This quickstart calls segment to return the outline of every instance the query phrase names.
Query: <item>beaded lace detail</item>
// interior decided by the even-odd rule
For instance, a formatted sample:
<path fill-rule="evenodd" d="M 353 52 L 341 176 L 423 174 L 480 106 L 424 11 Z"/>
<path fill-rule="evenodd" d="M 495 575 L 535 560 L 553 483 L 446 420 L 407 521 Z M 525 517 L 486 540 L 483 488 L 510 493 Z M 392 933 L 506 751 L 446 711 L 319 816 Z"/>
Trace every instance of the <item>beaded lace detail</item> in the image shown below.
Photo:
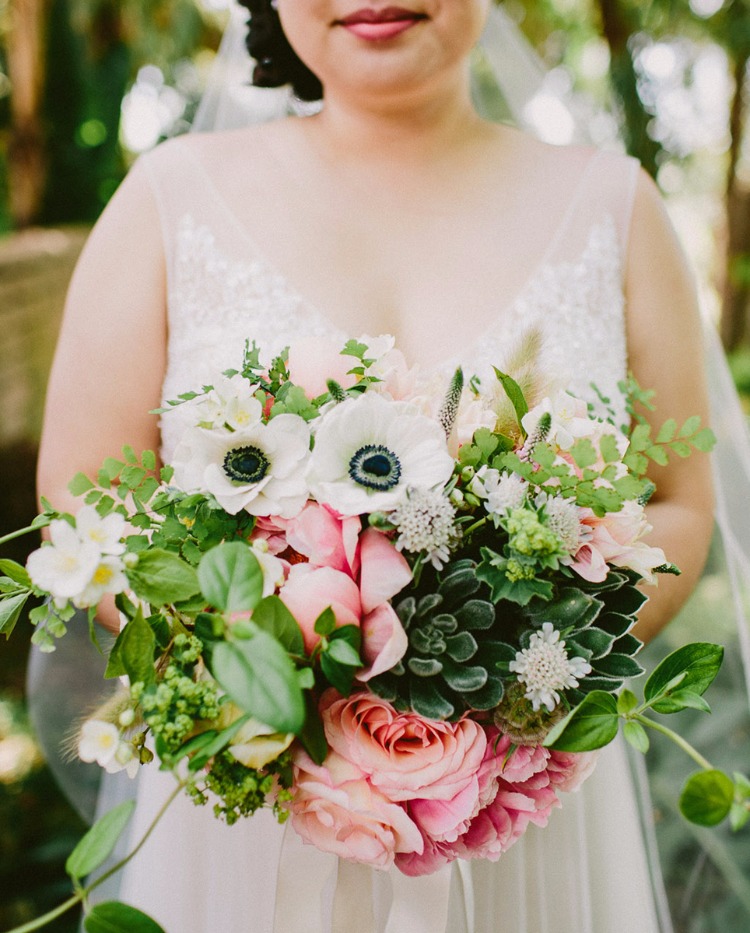
<path fill-rule="evenodd" d="M 262 256 L 250 253 L 244 262 L 223 252 L 212 229 L 186 212 L 177 229 L 169 297 L 169 358 L 162 397 L 169 399 L 211 381 L 218 372 L 240 365 L 245 339 L 254 339 L 268 355 L 277 353 L 295 337 L 326 336 L 342 342 L 349 338 L 289 284 Z M 459 363 L 482 376 L 490 376 L 492 364 L 502 367 L 526 333 L 533 330 L 542 337 L 538 363 L 543 372 L 553 374 L 556 383 L 591 399 L 591 382 L 607 395 L 616 398 L 616 384 L 626 373 L 626 351 L 622 281 L 622 252 L 614 222 L 608 214 L 593 222 L 580 254 L 574 260 L 548 260 L 537 268 L 511 303 L 499 308 L 497 322 L 460 357 L 447 360 L 439 368 L 448 376 Z M 176 442 L 180 419 L 163 419 L 163 454 L 167 460 Z"/>

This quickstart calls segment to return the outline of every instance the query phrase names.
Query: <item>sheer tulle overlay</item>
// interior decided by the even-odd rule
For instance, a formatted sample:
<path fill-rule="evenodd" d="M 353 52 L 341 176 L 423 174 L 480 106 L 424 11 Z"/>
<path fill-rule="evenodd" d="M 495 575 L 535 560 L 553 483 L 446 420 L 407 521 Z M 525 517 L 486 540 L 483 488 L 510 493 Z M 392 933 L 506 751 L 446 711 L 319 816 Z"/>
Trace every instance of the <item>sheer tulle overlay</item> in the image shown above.
<path fill-rule="evenodd" d="M 604 751 L 594 776 L 553 815 L 546 830 L 534 827 L 496 863 L 456 863 L 434 876 L 414 879 L 344 863 L 302 844 L 291 829 L 278 826 L 267 812 L 229 828 L 184 798 L 176 802 L 124 876 L 121 897 L 153 914 L 170 933 L 207 933 L 210 929 L 243 933 L 505 933 L 663 933 L 670 925 L 659 913 L 624 750 L 617 745 Z M 254 240 L 253 227 L 235 212 L 221 188 L 221 167 L 202 162 L 200 142 L 176 139 L 140 161 L 139 170 L 148 174 L 161 216 L 169 280 L 169 356 L 164 388 L 165 400 L 210 380 L 215 373 L 239 363 L 245 338 L 253 338 L 270 354 L 303 335 L 346 337 L 279 272 Z M 622 276 L 637 165 L 622 156 L 581 151 L 578 183 L 559 206 L 557 231 L 545 240 L 526 280 L 509 284 L 507 300 L 499 299 L 497 320 L 458 357 L 439 367 L 446 376 L 458 361 L 480 375 L 503 363 L 532 329 L 541 340 L 538 363 L 561 384 L 592 398 L 591 383 L 612 397 L 627 368 Z M 134 840 L 170 792 L 171 778 L 150 767 L 140 775 Z M 163 454 L 167 461 L 177 439 L 169 423 L 163 424 Z"/>

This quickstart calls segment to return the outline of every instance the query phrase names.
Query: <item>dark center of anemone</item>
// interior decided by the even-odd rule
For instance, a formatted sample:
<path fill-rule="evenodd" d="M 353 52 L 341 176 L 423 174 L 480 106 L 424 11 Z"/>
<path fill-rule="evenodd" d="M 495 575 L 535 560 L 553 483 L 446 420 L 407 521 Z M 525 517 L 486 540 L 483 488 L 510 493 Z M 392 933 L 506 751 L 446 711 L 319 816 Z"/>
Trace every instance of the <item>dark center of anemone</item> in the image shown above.
<path fill-rule="evenodd" d="M 246 446 L 233 449 L 227 452 L 223 464 L 223 469 L 231 481 L 240 484 L 250 484 L 260 482 L 265 476 L 269 468 L 270 464 L 264 453 L 258 448 L 254 446 Z"/>
<path fill-rule="evenodd" d="M 389 490 L 398 484 L 401 474 L 401 465 L 397 456 L 387 448 L 381 445 L 366 445 L 358 450 L 352 457 L 349 464 L 349 474 L 353 481 L 364 487 L 378 491 Z"/>

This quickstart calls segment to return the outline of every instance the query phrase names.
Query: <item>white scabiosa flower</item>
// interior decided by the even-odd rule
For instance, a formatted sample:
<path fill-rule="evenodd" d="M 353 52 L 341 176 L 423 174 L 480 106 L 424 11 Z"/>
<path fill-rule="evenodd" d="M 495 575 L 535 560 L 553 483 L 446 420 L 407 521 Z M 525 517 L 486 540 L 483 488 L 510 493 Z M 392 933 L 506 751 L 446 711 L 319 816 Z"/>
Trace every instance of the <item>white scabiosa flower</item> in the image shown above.
<path fill-rule="evenodd" d="M 578 687 L 580 678 L 585 676 L 591 672 L 591 667 L 584 659 L 577 657 L 569 658 L 564 641 L 560 641 L 560 633 L 547 621 L 542 627 L 542 631 L 531 634 L 529 647 L 517 653 L 514 661 L 510 662 L 509 669 L 518 675 L 516 679 L 526 687 L 525 697 L 531 702 L 534 711 L 538 711 L 543 704 L 551 713 L 560 702 L 559 690 Z"/>
<path fill-rule="evenodd" d="M 415 489 L 407 491 L 406 496 L 395 511 L 390 514 L 389 520 L 395 527 L 398 534 L 396 545 L 399 550 L 404 550 L 414 553 L 424 553 L 429 561 L 437 570 L 441 570 L 460 539 L 460 533 L 455 524 L 456 509 L 440 490 Z"/>
<path fill-rule="evenodd" d="M 573 499 L 566 499 L 560 496 L 547 496 L 542 493 L 536 501 L 539 506 L 543 504 L 545 519 L 544 524 L 560 538 L 566 551 L 572 555 L 576 553 L 580 547 L 583 539 L 589 531 L 581 525 L 579 508 Z"/>
<path fill-rule="evenodd" d="M 443 487 L 452 475 L 453 460 L 448 453 L 444 434 L 438 423 L 424 416 L 407 403 L 390 401 L 372 391 L 339 404 L 319 420 L 307 476 L 310 489 L 317 501 L 328 505 L 343 515 L 354 515 L 376 511 L 390 511 L 398 507 L 408 489 L 431 489 Z"/>
<path fill-rule="evenodd" d="M 529 483 L 516 474 L 506 474 L 490 468 L 485 465 L 475 474 L 469 485 L 469 491 L 485 501 L 485 507 L 488 514 L 504 515 L 510 510 L 521 507 L 526 499 Z"/>
<path fill-rule="evenodd" d="M 310 433 L 306 422 L 295 414 L 281 414 L 266 424 L 259 421 L 241 430 L 234 431 L 194 428 L 187 431 L 178 445 L 173 458 L 174 474 L 173 483 L 185 491 L 211 493 L 226 511 L 233 515 L 243 510 L 258 516 L 294 517 L 308 499 L 304 473 L 309 455 Z"/>
<path fill-rule="evenodd" d="M 66 520 L 54 520 L 49 525 L 50 542 L 32 553 L 27 560 L 27 570 L 35 586 L 48 593 L 56 600 L 73 600 L 81 594 L 89 584 L 101 560 L 100 548 L 91 540 L 82 540 L 76 531 Z"/>
<path fill-rule="evenodd" d="M 120 733 L 116 726 L 111 723 L 101 720 L 86 720 L 81 729 L 78 745 L 78 755 L 81 760 L 88 763 L 95 762 L 105 768 L 114 760 L 120 746 Z"/>

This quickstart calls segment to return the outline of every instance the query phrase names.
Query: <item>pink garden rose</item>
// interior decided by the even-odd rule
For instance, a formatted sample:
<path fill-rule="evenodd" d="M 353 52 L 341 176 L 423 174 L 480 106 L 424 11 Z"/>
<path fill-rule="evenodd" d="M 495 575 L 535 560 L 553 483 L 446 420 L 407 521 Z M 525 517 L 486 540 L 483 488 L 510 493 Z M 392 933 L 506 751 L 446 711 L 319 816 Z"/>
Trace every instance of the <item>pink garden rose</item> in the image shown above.
<path fill-rule="evenodd" d="M 454 838 L 479 807 L 478 771 L 486 749 L 485 733 L 480 725 L 468 719 L 453 723 L 428 720 L 412 712 L 399 713 L 387 702 L 367 693 L 356 694 L 346 700 L 330 689 L 322 697 L 320 707 L 327 738 L 332 749 L 358 766 L 376 788 L 395 801 L 409 801 L 410 813 L 424 831 L 436 839 Z"/>
<path fill-rule="evenodd" d="M 662 549 L 648 546 L 640 539 L 650 531 L 651 527 L 646 520 L 644 508 L 636 501 L 626 501 L 621 511 L 598 517 L 589 509 L 581 509 L 581 523 L 589 529 L 589 535 L 577 553 L 571 566 L 585 579 L 591 582 L 603 582 L 609 569 L 607 565 L 611 564 L 636 571 L 648 582 L 654 582 L 653 569 L 667 562 Z"/>
<path fill-rule="evenodd" d="M 304 840 L 322 850 L 344 858 L 383 869 L 390 867 L 398 853 L 422 852 L 423 840 L 418 828 L 401 805 L 390 801 L 367 781 L 362 772 L 351 762 L 333 752 L 329 754 L 323 766 L 318 766 L 302 751 L 296 753 L 294 770 L 295 792 L 291 807 L 292 825 Z"/>

